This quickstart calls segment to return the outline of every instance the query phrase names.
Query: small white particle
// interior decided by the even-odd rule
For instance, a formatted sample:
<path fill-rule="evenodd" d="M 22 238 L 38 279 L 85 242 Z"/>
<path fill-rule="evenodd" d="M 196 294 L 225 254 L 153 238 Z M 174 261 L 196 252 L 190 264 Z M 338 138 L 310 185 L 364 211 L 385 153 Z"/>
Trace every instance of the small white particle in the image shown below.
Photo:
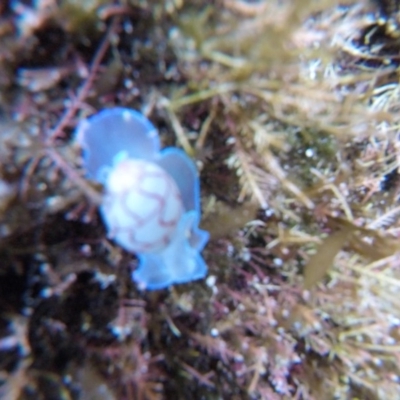
<path fill-rule="evenodd" d="M 48 273 L 51 269 L 51 264 L 47 263 L 42 263 L 40 266 L 40 272 L 43 273 Z"/>
<path fill-rule="evenodd" d="M 277 266 L 282 266 L 283 264 L 283 260 L 279 258 L 274 258 L 273 263 Z"/>
<path fill-rule="evenodd" d="M 373 362 L 376 366 L 382 366 L 383 363 L 381 359 L 375 358 L 374 357 Z"/>
<path fill-rule="evenodd" d="M 251 260 L 251 254 L 249 249 L 248 248 L 244 248 L 242 251 L 240 256 L 243 261 L 248 262 Z"/>
<path fill-rule="evenodd" d="M 264 213 L 266 217 L 270 217 L 274 215 L 274 213 L 273 209 L 266 209 L 265 208 Z"/>
<path fill-rule="evenodd" d="M 41 290 L 40 295 L 43 298 L 49 298 L 53 293 L 53 291 L 49 288 L 45 288 Z"/>
<path fill-rule="evenodd" d="M 308 290 L 304 290 L 306 291 L 303 291 L 302 296 L 303 300 L 308 301 L 310 298 L 310 292 Z"/>
<path fill-rule="evenodd" d="M 82 254 L 86 256 L 89 256 L 91 253 L 91 246 L 87 244 L 83 244 L 85 245 L 82 245 L 80 249 Z"/>
<path fill-rule="evenodd" d="M 310 158 L 314 156 L 314 150 L 310 148 L 306 150 L 305 153 L 306 157 Z"/>
<path fill-rule="evenodd" d="M 235 250 L 234 246 L 230 244 L 228 244 L 226 249 L 227 255 L 228 257 L 233 255 Z"/>
<path fill-rule="evenodd" d="M 214 328 L 212 328 L 210 332 L 210 333 L 212 337 L 216 337 L 220 334 L 219 333 L 218 329 Z"/>
<path fill-rule="evenodd" d="M 210 287 L 210 288 L 215 286 L 217 278 L 216 277 L 216 276 L 211 275 L 207 277 L 206 282 L 207 286 Z"/>
<path fill-rule="evenodd" d="M 131 23 L 127 21 L 123 24 L 124 31 L 127 33 L 132 33 L 133 31 L 133 27 Z"/>
<path fill-rule="evenodd" d="M 126 79 L 125 78 L 124 83 L 125 88 L 130 89 L 132 88 L 134 84 L 132 80 L 128 79 Z"/>
<path fill-rule="evenodd" d="M 390 323 L 390 324 L 395 326 L 400 325 L 400 319 L 390 315 L 389 317 L 388 315 L 388 319 Z"/>
<path fill-rule="evenodd" d="M 127 326 L 113 326 L 112 325 L 111 330 L 116 337 L 120 340 L 122 341 L 123 340 L 131 333 L 131 329 Z"/>
<path fill-rule="evenodd" d="M 0 350 L 5 351 L 9 350 L 17 346 L 18 344 L 17 338 L 14 336 L 8 336 L 1 339 L 0 340 Z"/>
<path fill-rule="evenodd" d="M 53 197 L 48 197 L 46 200 L 47 205 L 49 208 L 56 209 L 61 208 L 64 203 L 64 200 L 62 196 L 51 196 Z"/>
<path fill-rule="evenodd" d="M 243 355 L 239 354 L 237 354 L 234 356 L 234 360 L 237 362 L 243 362 L 244 360 L 244 359 Z"/>
<path fill-rule="evenodd" d="M 297 321 L 293 324 L 294 328 L 298 331 L 301 330 L 302 326 L 301 322 Z"/>
<path fill-rule="evenodd" d="M 387 337 L 386 339 L 385 337 L 385 343 L 389 345 L 394 345 L 396 344 L 396 340 L 395 339 L 391 337 Z"/>
<path fill-rule="evenodd" d="M 96 280 L 100 283 L 101 288 L 104 289 L 106 288 L 117 279 L 115 275 L 107 275 L 97 271 L 95 275 Z"/>

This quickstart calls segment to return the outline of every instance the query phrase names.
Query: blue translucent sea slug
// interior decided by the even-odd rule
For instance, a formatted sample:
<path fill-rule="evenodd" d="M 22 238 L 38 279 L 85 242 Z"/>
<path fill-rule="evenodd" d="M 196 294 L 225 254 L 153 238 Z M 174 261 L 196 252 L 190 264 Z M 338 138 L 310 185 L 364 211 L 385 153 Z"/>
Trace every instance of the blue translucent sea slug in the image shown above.
<path fill-rule="evenodd" d="M 76 138 L 83 150 L 84 164 L 89 177 L 96 180 L 104 185 L 104 193 L 100 211 L 108 232 L 109 237 L 126 250 L 136 254 L 139 260 L 138 268 L 131 275 L 140 287 L 148 289 L 161 289 L 176 283 L 183 283 L 202 278 L 207 274 L 207 267 L 200 253 L 209 239 L 209 234 L 198 228 L 200 217 L 200 192 L 198 173 L 192 160 L 182 151 L 176 148 L 160 149 L 158 133 L 152 124 L 139 112 L 129 109 L 119 107 L 105 110 L 81 122 L 77 128 Z"/>

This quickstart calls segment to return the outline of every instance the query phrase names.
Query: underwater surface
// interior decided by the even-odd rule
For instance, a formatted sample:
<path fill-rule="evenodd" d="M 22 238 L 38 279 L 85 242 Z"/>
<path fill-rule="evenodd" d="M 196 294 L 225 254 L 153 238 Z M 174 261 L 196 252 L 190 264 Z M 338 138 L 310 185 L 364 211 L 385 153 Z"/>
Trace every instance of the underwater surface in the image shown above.
<path fill-rule="evenodd" d="M 305 400 L 336 399 L 397 400 L 399 391 L 400 285 L 399 159 L 399 5 L 397 1 L 349 1 L 339 6 L 336 1 L 204 0 L 7 0 L 0 2 L 0 400 L 101 400 L 228 399 Z"/>

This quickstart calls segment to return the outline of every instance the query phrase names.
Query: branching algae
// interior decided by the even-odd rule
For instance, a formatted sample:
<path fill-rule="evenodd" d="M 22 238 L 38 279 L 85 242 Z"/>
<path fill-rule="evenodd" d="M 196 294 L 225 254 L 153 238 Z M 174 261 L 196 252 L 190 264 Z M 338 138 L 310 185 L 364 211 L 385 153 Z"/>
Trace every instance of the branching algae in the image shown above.
<path fill-rule="evenodd" d="M 207 267 L 200 253 L 209 239 L 209 233 L 198 228 L 200 217 L 200 187 L 198 173 L 192 160 L 182 151 L 176 148 L 167 148 L 160 151 L 160 144 L 157 130 L 143 115 L 134 110 L 122 108 L 113 108 L 100 112 L 78 124 L 76 137 L 83 150 L 84 164 L 89 177 L 104 185 L 104 193 L 100 211 L 109 235 L 116 243 L 129 252 L 136 253 L 139 259 L 139 266 L 131 275 L 141 288 L 152 289 L 161 289 L 176 283 L 183 283 L 202 278 L 207 274 Z"/>

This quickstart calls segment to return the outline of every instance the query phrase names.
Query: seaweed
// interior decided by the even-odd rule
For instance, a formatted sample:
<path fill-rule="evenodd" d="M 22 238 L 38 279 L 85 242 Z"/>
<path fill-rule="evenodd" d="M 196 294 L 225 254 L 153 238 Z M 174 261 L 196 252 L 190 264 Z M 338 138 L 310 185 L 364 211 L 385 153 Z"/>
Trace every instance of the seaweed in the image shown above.
<path fill-rule="evenodd" d="M 3 399 L 171 399 L 398 399 L 400 306 L 397 294 L 400 285 L 398 179 L 399 159 L 398 6 L 396 1 L 315 1 L 175 0 L 61 2 L 51 1 L 4 1 L 0 6 L 0 395 Z M 212 235 L 203 253 L 210 271 L 206 279 L 153 292 L 141 291 L 130 278 L 139 261 L 108 238 L 97 211 L 103 188 L 85 178 L 80 151 L 72 134 L 80 120 L 100 110 L 116 106 L 134 108 L 146 115 L 158 129 L 163 146 L 179 146 L 195 161 L 200 173 L 203 219 L 200 225 Z"/>

